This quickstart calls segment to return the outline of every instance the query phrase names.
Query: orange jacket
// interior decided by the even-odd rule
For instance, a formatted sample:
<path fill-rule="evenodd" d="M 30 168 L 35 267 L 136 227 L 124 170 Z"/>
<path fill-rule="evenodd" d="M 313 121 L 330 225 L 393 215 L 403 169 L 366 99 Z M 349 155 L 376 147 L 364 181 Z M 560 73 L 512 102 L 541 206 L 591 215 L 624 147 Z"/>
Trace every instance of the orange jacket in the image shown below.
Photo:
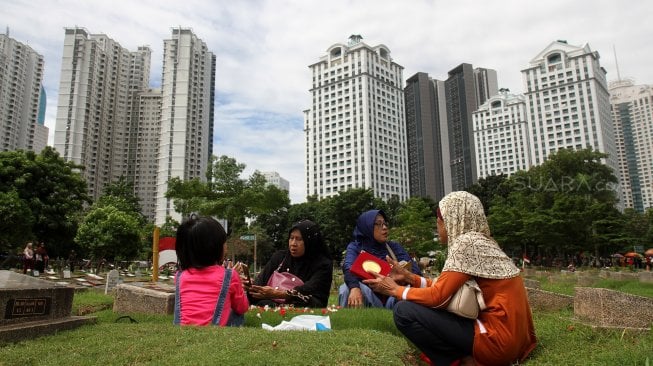
<path fill-rule="evenodd" d="M 487 308 L 480 313 L 475 325 L 475 332 L 473 350 L 473 355 L 477 365 L 507 365 L 517 360 L 523 361 L 536 346 L 536 339 L 531 312 L 522 278 L 518 276 L 510 279 L 497 279 L 475 278 L 482 291 Z M 414 276 L 412 286 L 406 293 L 406 300 L 430 307 L 445 308 L 453 294 L 472 276 L 457 272 L 443 272 L 437 280 L 425 279 L 426 286 L 422 288 L 422 277 Z M 394 295 L 400 300 L 406 287 L 400 285 Z"/>

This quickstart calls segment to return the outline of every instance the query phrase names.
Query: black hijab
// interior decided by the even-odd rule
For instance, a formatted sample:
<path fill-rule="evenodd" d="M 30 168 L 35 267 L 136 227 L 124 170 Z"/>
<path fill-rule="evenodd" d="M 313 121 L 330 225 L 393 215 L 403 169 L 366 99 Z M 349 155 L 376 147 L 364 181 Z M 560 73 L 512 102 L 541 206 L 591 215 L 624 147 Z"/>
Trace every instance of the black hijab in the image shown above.
<path fill-rule="evenodd" d="M 319 226 L 311 220 L 301 220 L 292 226 L 288 233 L 289 236 L 294 230 L 298 229 L 301 233 L 305 248 L 305 252 L 303 257 L 310 259 L 314 259 L 321 256 L 331 259 L 330 254 L 324 242 Z"/>

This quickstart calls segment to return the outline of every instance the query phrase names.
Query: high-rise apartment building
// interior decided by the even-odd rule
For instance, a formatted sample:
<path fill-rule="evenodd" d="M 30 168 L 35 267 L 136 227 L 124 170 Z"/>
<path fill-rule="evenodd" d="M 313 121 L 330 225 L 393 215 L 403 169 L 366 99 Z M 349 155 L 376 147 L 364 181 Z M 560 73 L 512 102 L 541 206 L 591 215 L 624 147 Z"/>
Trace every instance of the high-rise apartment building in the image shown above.
<path fill-rule="evenodd" d="M 351 35 L 348 44 L 336 43 L 327 49 L 327 54 L 321 57 L 318 62 L 309 66 L 312 73 L 312 106 L 305 111 L 306 161 L 306 195 L 322 198 L 331 196 L 351 188 L 371 188 L 376 196 L 385 199 L 395 196 L 402 201 L 408 198 L 408 184 L 406 136 L 403 87 L 403 67 L 392 60 L 390 50 L 384 45 L 370 46 L 363 42 L 360 35 Z"/>
<path fill-rule="evenodd" d="M 620 181 L 620 186 L 622 190 L 622 201 L 624 208 L 633 208 L 638 211 L 642 212 L 653 206 L 653 85 L 635 85 L 632 80 L 619 80 L 609 84 L 610 101 L 614 126 Z"/>
<path fill-rule="evenodd" d="M 163 63 L 160 138 L 157 161 L 156 214 L 156 223 L 163 224 L 167 215 L 179 221 L 182 217 L 174 211 L 173 203 L 164 196 L 168 188 L 167 181 L 175 176 L 185 180 L 196 178 L 204 180 L 213 147 L 214 105 L 216 59 L 214 54 L 208 50 L 207 44 L 197 37 L 190 29 L 174 28 L 170 39 L 164 41 L 164 58 Z"/>
<path fill-rule="evenodd" d="M 477 181 L 476 162 L 476 156 L 474 142 L 472 113 L 490 97 L 498 93 L 497 75 L 495 70 L 479 68 L 475 69 L 471 64 L 463 63 L 450 71 L 445 82 L 445 94 L 450 158 L 449 163 L 451 171 L 452 190 L 456 191 L 465 189 Z"/>
<path fill-rule="evenodd" d="M 25 150 L 40 152 L 47 144 L 48 129 L 39 118 L 45 112 L 45 94 L 42 87 L 42 83 L 44 72 L 44 58 L 30 47 L 12 38 L 7 34 L 0 34 L 0 151 Z M 45 135 L 45 143 L 42 141 Z"/>
<path fill-rule="evenodd" d="M 444 82 L 430 78 L 428 74 L 423 72 L 419 72 L 407 79 L 404 91 L 405 103 L 409 182 L 409 193 L 411 197 L 429 197 L 437 202 L 448 193 L 451 192 L 451 174 L 449 162 L 449 146 L 446 114 Z"/>
<path fill-rule="evenodd" d="M 131 120 L 131 110 L 135 93 L 133 85 L 137 83 L 141 89 L 146 88 L 149 82 L 149 67 L 141 67 L 135 66 L 144 63 L 149 64 L 150 51 L 147 47 L 132 53 L 104 34 L 91 34 L 83 28 L 65 28 L 64 45 L 54 141 L 54 147 L 65 160 L 84 166 L 82 173 L 88 185 L 89 195 L 96 199 L 101 195 L 104 187 L 122 176 L 128 177 L 130 127 L 137 122 Z"/>
<path fill-rule="evenodd" d="M 135 51 L 129 51 L 104 34 L 91 34 L 83 28 L 66 28 L 54 144 L 64 159 L 85 166 L 83 174 L 88 184 L 90 195 L 96 199 L 100 196 L 104 187 L 124 176 L 134 184 L 135 193 L 140 199 L 144 214 L 158 224 L 164 223 L 167 216 L 180 219 L 169 200 L 165 198 L 168 178 L 179 177 L 185 180 L 195 178 L 205 179 L 205 174 L 212 150 L 214 81 L 215 77 L 215 57 L 189 29 L 173 28 L 171 39 L 164 41 L 164 52 L 162 84 L 160 89 L 149 89 L 151 54 L 149 47 L 141 46 Z"/>
<path fill-rule="evenodd" d="M 158 167 L 158 159 L 160 135 L 161 109 L 162 94 L 160 89 L 150 89 L 139 93 L 133 106 L 132 115 L 139 115 L 137 127 L 130 135 L 130 166 L 129 176 L 133 176 L 134 192 L 140 199 L 143 215 L 154 220 L 156 209 L 156 194 Z"/>
<path fill-rule="evenodd" d="M 268 184 L 273 185 L 282 190 L 289 192 L 289 185 L 290 187 L 289 181 L 280 176 L 281 175 L 277 172 L 261 172 L 261 173 L 265 178 L 268 183 Z"/>
<path fill-rule="evenodd" d="M 476 156 L 476 168 L 479 179 L 492 175 L 498 175 L 503 174 L 510 175 L 519 170 L 528 170 L 531 166 L 530 151 L 529 147 L 530 141 L 527 118 L 525 96 L 510 94 L 507 90 L 501 89 L 500 93 L 490 98 L 473 113 L 473 127 Z"/>
<path fill-rule="evenodd" d="M 49 128 L 45 126 L 45 117 L 47 102 L 47 94 L 42 84 L 41 87 L 39 99 L 39 103 L 37 119 L 37 123 L 34 130 L 34 134 L 33 143 L 32 147 L 34 152 L 39 153 L 46 147 L 48 142 L 49 136 Z"/>
<path fill-rule="evenodd" d="M 598 52 L 590 50 L 589 45 L 579 46 L 570 45 L 565 41 L 554 41 L 532 59 L 528 68 L 522 71 L 527 107 L 530 141 L 530 152 L 533 166 L 544 162 L 550 154 L 562 149 L 581 149 L 589 147 L 608 154 L 605 164 L 613 169 L 615 175 L 619 174 L 617 167 L 617 156 L 606 75 L 606 71 L 600 65 Z"/>

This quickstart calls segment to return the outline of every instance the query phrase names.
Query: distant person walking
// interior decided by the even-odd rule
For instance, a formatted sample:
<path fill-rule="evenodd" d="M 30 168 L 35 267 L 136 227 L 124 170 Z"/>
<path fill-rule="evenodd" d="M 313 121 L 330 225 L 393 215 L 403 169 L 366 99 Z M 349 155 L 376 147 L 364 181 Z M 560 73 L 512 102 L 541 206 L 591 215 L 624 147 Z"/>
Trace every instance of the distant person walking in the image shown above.
<path fill-rule="evenodd" d="M 76 260 L 76 254 L 75 250 L 71 250 L 69 254 L 68 260 L 68 264 L 70 269 L 71 274 L 73 273 L 75 269 Z"/>
<path fill-rule="evenodd" d="M 34 267 L 34 257 L 33 244 L 29 241 L 23 251 L 23 274 L 27 274 L 27 271 L 31 271 Z"/>
<path fill-rule="evenodd" d="M 41 242 L 36 249 L 34 257 L 35 261 L 34 269 L 38 271 L 39 273 L 43 273 L 47 267 L 48 262 L 49 258 L 47 252 L 45 248 L 45 243 Z"/>

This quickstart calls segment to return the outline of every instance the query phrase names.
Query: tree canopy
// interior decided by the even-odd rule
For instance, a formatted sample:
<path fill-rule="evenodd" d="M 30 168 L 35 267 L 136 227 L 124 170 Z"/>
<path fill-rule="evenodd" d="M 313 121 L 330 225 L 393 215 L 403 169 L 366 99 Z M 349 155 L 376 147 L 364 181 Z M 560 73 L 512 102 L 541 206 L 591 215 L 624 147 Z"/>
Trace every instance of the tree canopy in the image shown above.
<path fill-rule="evenodd" d="M 46 243 L 50 257 L 67 254 L 76 232 L 80 213 L 85 203 L 90 203 L 85 180 L 78 172 L 83 168 L 70 162 L 65 162 L 52 147 L 47 147 L 39 154 L 29 151 L 14 151 L 0 152 L 0 209 L 3 214 L 3 225 L 5 229 L 0 236 L 0 250 L 17 250 L 23 247 L 26 241 L 32 240 Z"/>
<path fill-rule="evenodd" d="M 607 218 L 615 218 L 619 215 L 615 207 L 617 202 L 615 190 L 617 179 L 611 169 L 601 161 L 608 156 L 590 148 L 578 151 L 562 150 L 549 156 L 546 162 L 527 171 L 518 172 L 498 186 L 498 193 L 492 198 L 489 219 L 493 234 L 500 242 L 516 255 L 523 252 L 557 254 L 568 254 L 583 251 L 597 252 L 603 244 L 595 223 Z"/>
<path fill-rule="evenodd" d="M 146 225 L 146 220 L 142 214 L 138 199 L 134 193 L 133 184 L 122 177 L 117 181 L 106 186 L 102 194 L 89 210 L 87 214 L 83 219 L 78 230 L 75 240 L 82 252 L 96 259 L 105 259 L 111 261 L 116 259 L 129 260 L 137 258 L 146 247 L 147 238 L 151 238 L 150 225 Z"/>
<path fill-rule="evenodd" d="M 212 157 L 212 162 L 207 172 L 207 182 L 203 182 L 198 179 L 184 181 L 178 178 L 174 178 L 169 181 L 166 197 L 173 199 L 176 210 L 186 216 L 193 212 L 225 219 L 228 223 L 228 232 L 241 232 L 246 225 L 245 218 L 254 218 L 262 214 L 268 213 L 290 205 L 290 201 L 287 192 L 267 183 L 261 172 L 255 172 L 248 180 L 240 177 L 245 168 L 244 164 L 238 162 L 232 157 L 222 156 L 218 158 Z"/>

